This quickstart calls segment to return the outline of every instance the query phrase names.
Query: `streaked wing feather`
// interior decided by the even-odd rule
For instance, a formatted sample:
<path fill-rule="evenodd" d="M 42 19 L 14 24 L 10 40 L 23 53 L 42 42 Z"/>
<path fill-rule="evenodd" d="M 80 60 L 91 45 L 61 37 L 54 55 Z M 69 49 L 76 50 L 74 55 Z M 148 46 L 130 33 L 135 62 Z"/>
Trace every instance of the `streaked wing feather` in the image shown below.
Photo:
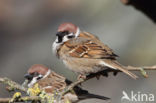
<path fill-rule="evenodd" d="M 66 43 L 66 45 L 72 50 L 69 53 L 70 56 L 80 58 L 84 58 L 99 59 L 114 59 L 118 56 L 115 54 L 114 54 L 112 50 L 106 45 L 105 45 L 98 40 L 99 39 L 93 40 L 92 40 L 85 38 L 79 37 L 75 39 L 68 41 L 71 43 Z"/>
<path fill-rule="evenodd" d="M 42 79 L 43 80 L 38 81 L 38 83 L 40 86 L 40 88 L 44 89 L 47 93 L 51 93 L 57 90 L 57 91 L 61 91 L 62 90 L 66 87 L 65 78 L 64 77 L 59 75 L 54 72 L 50 72 L 52 73 L 46 78 Z"/>

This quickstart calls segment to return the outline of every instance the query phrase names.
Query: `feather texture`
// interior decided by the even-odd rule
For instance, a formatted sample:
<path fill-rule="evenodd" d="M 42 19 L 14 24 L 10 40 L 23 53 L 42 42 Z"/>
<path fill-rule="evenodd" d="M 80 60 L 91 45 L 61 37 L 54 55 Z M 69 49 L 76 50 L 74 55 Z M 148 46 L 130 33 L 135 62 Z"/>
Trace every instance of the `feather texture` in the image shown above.
<path fill-rule="evenodd" d="M 78 37 L 74 38 L 71 39 L 62 44 L 62 45 L 59 50 L 58 55 L 60 55 L 61 59 L 63 59 L 64 62 L 67 67 L 73 71 L 74 71 L 81 74 L 85 74 L 94 73 L 100 71 L 104 69 L 104 67 L 107 67 L 114 69 L 117 69 L 125 73 L 135 79 L 137 78 L 137 76 L 124 68 L 121 64 L 117 63 L 116 59 L 118 56 L 114 53 L 112 49 L 111 49 L 106 45 L 101 42 L 98 37 L 97 37 L 92 34 L 85 32 L 81 32 Z M 103 67 L 101 67 L 102 65 Z M 100 67 L 102 68 L 99 68 Z"/>
<path fill-rule="evenodd" d="M 40 88 L 41 89 L 45 91 L 45 92 L 50 94 L 55 92 L 57 92 L 55 91 L 60 92 L 66 88 L 66 86 L 70 85 L 72 82 L 69 80 L 68 80 L 64 77 L 52 71 L 51 72 L 47 77 L 46 77 L 42 79 L 37 82 Z M 95 98 L 105 100 L 111 99 L 110 98 L 103 96 L 98 95 L 89 93 L 87 90 L 82 89 L 78 86 L 77 86 L 73 88 L 74 92 L 70 92 L 64 95 L 64 98 L 67 98 L 73 102 L 78 101 L 85 99 Z"/>

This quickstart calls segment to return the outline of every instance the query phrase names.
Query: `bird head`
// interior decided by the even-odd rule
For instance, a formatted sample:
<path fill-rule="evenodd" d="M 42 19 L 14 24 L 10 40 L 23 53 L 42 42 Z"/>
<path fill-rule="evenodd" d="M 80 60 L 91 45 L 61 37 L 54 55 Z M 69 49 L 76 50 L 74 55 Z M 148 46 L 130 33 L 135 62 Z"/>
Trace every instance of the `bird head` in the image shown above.
<path fill-rule="evenodd" d="M 51 72 L 50 69 L 43 65 L 39 64 L 36 64 L 32 66 L 29 68 L 27 75 L 26 73 L 24 77 L 26 77 L 24 78 L 28 80 L 28 87 L 31 87 L 40 80 L 47 77 L 50 73 Z"/>
<path fill-rule="evenodd" d="M 79 36 L 80 30 L 77 26 L 71 23 L 67 22 L 68 23 L 64 23 L 59 26 L 57 32 L 56 36 L 57 36 L 55 41 L 56 43 L 60 43 L 60 44 L 65 42 L 73 38 L 75 38 Z"/>

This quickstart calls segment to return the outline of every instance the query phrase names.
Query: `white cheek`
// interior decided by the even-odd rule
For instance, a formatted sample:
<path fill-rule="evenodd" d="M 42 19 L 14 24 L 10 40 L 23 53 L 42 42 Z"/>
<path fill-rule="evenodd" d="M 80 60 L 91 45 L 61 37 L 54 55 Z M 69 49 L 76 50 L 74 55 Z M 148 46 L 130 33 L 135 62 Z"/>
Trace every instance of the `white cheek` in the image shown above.
<path fill-rule="evenodd" d="M 69 34 L 67 35 L 69 36 L 73 36 L 75 34 L 71 33 Z"/>
<path fill-rule="evenodd" d="M 58 42 L 58 37 L 56 35 L 56 38 L 54 42 Z"/>
<path fill-rule="evenodd" d="M 29 89 L 30 88 L 37 82 L 37 77 L 34 77 L 28 85 Z"/>
<path fill-rule="evenodd" d="M 77 30 L 75 34 L 76 37 L 78 37 L 80 33 L 80 29 L 78 27 Z"/>
<path fill-rule="evenodd" d="M 57 43 L 58 41 L 58 37 L 56 37 L 56 39 L 52 45 L 52 50 L 55 55 L 57 51 L 62 43 Z"/>
<path fill-rule="evenodd" d="M 64 36 L 63 39 L 63 41 L 61 42 L 65 42 L 69 40 L 67 36 Z"/>
<path fill-rule="evenodd" d="M 70 35 L 69 33 L 67 37 L 67 35 L 63 37 L 62 42 L 58 43 L 58 37 L 56 37 L 56 39 L 52 45 L 52 50 L 55 55 L 57 51 L 63 43 L 69 40 L 68 36 L 72 36 L 73 34 L 74 33 L 70 33 Z"/>
<path fill-rule="evenodd" d="M 42 79 L 46 78 L 51 72 L 50 68 L 47 73 L 44 75 Z M 41 76 L 42 76 L 42 75 L 41 74 Z"/>
<path fill-rule="evenodd" d="M 65 42 L 71 39 L 68 38 L 68 36 L 73 36 L 75 34 L 71 33 L 67 35 L 66 34 L 63 38 L 63 41 L 61 42 Z"/>

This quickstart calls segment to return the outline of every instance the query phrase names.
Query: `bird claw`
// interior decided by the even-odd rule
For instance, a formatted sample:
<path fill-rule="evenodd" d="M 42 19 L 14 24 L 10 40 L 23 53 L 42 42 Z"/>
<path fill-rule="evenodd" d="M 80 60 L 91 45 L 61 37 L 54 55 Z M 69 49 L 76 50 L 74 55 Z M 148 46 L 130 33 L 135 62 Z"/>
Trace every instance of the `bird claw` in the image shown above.
<path fill-rule="evenodd" d="M 22 96 L 20 92 L 16 92 L 13 96 L 11 100 L 10 99 L 9 103 L 12 103 L 16 101 Z"/>
<path fill-rule="evenodd" d="M 100 79 L 100 75 L 98 75 L 96 77 L 98 81 Z"/>
<path fill-rule="evenodd" d="M 115 77 L 118 73 L 118 71 L 114 71 L 113 74 Z"/>
<path fill-rule="evenodd" d="M 82 79 L 85 80 L 87 78 L 86 75 L 81 74 L 79 75 L 78 75 L 77 79 L 78 81 Z"/>
<path fill-rule="evenodd" d="M 108 72 L 104 72 L 103 71 L 102 76 L 108 77 L 108 75 L 109 77 Z"/>

